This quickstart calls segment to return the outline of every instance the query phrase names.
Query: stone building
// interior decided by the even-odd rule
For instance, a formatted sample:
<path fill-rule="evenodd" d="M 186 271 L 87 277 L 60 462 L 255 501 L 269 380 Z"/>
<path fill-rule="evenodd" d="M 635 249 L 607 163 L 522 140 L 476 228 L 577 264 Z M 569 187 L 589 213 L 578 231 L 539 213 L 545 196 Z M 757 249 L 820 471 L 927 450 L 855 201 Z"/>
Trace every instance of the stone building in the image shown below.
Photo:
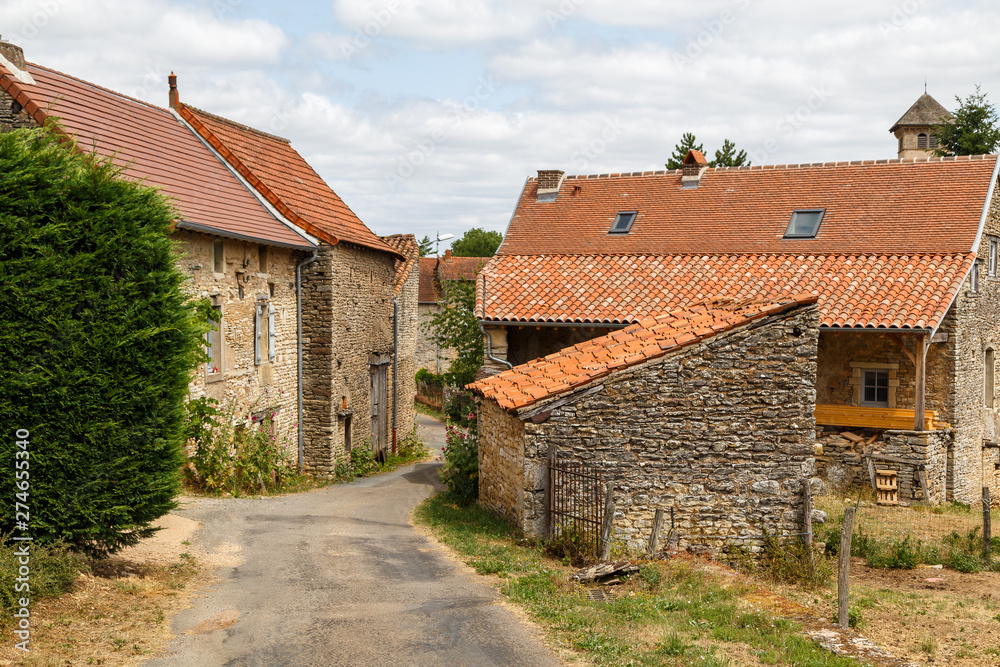
<path fill-rule="evenodd" d="M 940 126 L 954 120 L 954 116 L 933 98 L 925 92 L 889 130 L 898 139 L 898 159 L 933 157 L 939 146 L 937 131 Z"/>
<path fill-rule="evenodd" d="M 398 434 L 408 434 L 414 426 L 412 398 L 416 392 L 411 360 L 415 343 L 416 279 L 409 281 L 415 261 L 374 234 L 291 146 L 289 141 L 181 103 L 175 86 L 171 89 L 171 108 L 278 212 L 319 240 L 315 259 L 302 265 L 303 397 L 304 410 L 303 431 L 306 471 L 332 476 L 338 462 L 355 446 L 369 447 L 382 457 L 390 450 Z M 406 316 L 399 336 L 393 318 L 394 308 Z M 392 367 L 396 358 L 399 376 L 393 382 Z M 406 341 L 409 351 L 396 350 L 400 340 Z M 400 298 L 414 301 L 400 307 Z M 399 415 L 393 413 L 393 406 L 399 406 Z"/>
<path fill-rule="evenodd" d="M 430 319 L 441 310 L 442 288 L 447 281 L 455 280 L 474 281 L 479 271 L 490 258 L 480 257 L 454 257 L 449 248 L 443 257 L 420 257 L 419 272 L 419 295 L 418 299 L 419 319 L 419 327 L 416 349 L 416 366 L 437 374 L 446 372 L 450 363 L 457 355 L 456 350 L 449 348 L 442 348 L 433 340 L 430 330 Z"/>
<path fill-rule="evenodd" d="M 784 534 L 801 532 L 803 514 L 803 485 L 811 483 L 815 434 L 813 416 L 819 318 L 813 295 L 774 301 L 751 301 L 673 310 L 479 381 L 470 387 L 478 394 L 480 502 L 512 518 L 529 537 L 546 533 L 546 478 L 549 459 L 585 462 L 612 484 L 617 508 L 614 520 L 616 537 L 633 547 L 645 547 L 657 508 L 672 508 L 683 548 L 714 552 L 727 547 L 756 545 L 761 531 Z M 601 493 L 587 495 L 601 503 Z"/>
<path fill-rule="evenodd" d="M 176 244 L 179 268 L 190 278 L 187 287 L 192 296 L 211 299 L 219 328 L 208 335 L 205 348 L 211 358 L 191 378 L 191 397 L 209 396 L 245 415 L 247 411 L 276 413 L 277 426 L 284 431 L 293 431 L 297 422 L 297 349 L 296 267 L 315 251 L 316 240 L 279 214 L 266 208 L 256 194 L 228 170 L 222 161 L 168 110 L 131 99 L 90 83 L 24 61 L 19 48 L 0 42 L 0 49 L 7 61 L 0 69 L 0 114 L 5 128 L 38 126 L 57 118 L 63 134 L 75 139 L 78 147 L 122 164 L 124 177 L 158 188 L 177 209 Z"/>
<path fill-rule="evenodd" d="M 997 265 L 1000 211 L 995 192 L 997 156 L 972 156 L 710 169 L 701 156 L 690 154 L 682 170 L 575 176 L 547 170 L 528 180 L 496 257 L 480 273 L 477 310 L 489 335 L 493 358 L 484 362 L 495 373 L 636 322 L 646 316 L 719 299 L 776 298 L 789 293 L 809 292 L 817 297 L 820 321 L 815 392 L 819 470 L 841 484 L 868 484 L 867 462 L 899 471 L 900 483 L 916 498 L 925 498 L 919 473 L 923 473 L 929 501 L 977 502 L 985 485 L 997 493 L 998 445 L 995 391 L 995 351 L 1000 343 L 1000 270 Z M 841 439 L 840 432 L 855 431 L 864 438 L 860 445 Z"/>
<path fill-rule="evenodd" d="M 285 140 L 180 104 L 175 77 L 170 76 L 169 109 L 157 107 L 25 61 L 20 48 L 0 41 L 0 126 L 6 129 L 41 125 L 54 117 L 81 148 L 118 161 L 125 176 L 161 189 L 178 210 L 176 239 L 179 265 L 190 275 L 190 294 L 212 300 L 221 327 L 205 340 L 211 360 L 191 378 L 191 396 L 206 395 L 235 405 L 239 411 L 276 412 L 279 429 L 298 428 L 299 396 L 306 411 L 301 432 L 305 470 L 331 475 L 339 458 L 359 444 L 387 452 L 397 431 L 404 435 L 413 429 L 413 361 L 416 341 L 416 243 L 409 237 L 389 237 L 389 243 L 373 234 Z"/>

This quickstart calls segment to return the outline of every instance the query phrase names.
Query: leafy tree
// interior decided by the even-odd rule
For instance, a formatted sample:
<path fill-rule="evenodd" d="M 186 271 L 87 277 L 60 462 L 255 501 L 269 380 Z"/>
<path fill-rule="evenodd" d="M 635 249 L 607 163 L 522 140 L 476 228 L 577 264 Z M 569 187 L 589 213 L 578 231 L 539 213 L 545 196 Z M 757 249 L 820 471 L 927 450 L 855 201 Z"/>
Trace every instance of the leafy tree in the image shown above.
<path fill-rule="evenodd" d="M 684 133 L 680 142 L 676 145 L 672 154 L 665 166 L 668 170 L 680 169 L 685 158 L 690 150 L 694 150 L 703 151 L 703 144 L 697 144 L 695 136 L 691 133 Z"/>
<path fill-rule="evenodd" d="M 451 348 L 456 350 L 458 356 L 450 363 L 448 375 L 451 383 L 462 386 L 473 381 L 483 362 L 484 342 L 475 313 L 475 281 L 451 280 L 443 283 L 441 309 L 430 318 L 427 329 L 434 341 L 442 348 Z"/>
<path fill-rule="evenodd" d="M 985 93 L 980 93 L 980 85 L 976 84 L 974 93 L 969 95 L 963 102 L 957 95 L 956 100 L 960 106 L 954 114 L 954 120 L 940 127 L 937 132 L 940 147 L 936 151 L 938 156 L 992 154 L 1000 143 L 1000 131 L 996 109 L 988 101 Z"/>
<path fill-rule="evenodd" d="M 713 167 L 731 167 L 748 166 L 747 153 L 743 150 L 737 151 L 735 144 L 725 138 L 722 148 L 715 151 L 715 159 L 708 163 Z"/>
<path fill-rule="evenodd" d="M 424 257 L 430 255 L 433 249 L 433 241 L 429 237 L 425 235 L 419 242 L 419 256 Z"/>
<path fill-rule="evenodd" d="M 715 158 L 708 162 L 708 166 L 715 167 L 736 166 L 749 166 L 746 152 L 742 150 L 737 151 L 736 144 L 725 138 L 722 148 L 715 151 Z M 670 170 L 680 169 L 686 156 L 691 149 L 704 152 L 703 145 L 696 142 L 695 136 L 691 133 L 684 133 L 681 140 L 675 147 L 672 154 L 665 167 Z"/>
<path fill-rule="evenodd" d="M 185 278 L 176 267 L 169 234 L 175 215 L 159 193 L 120 177 L 120 168 L 61 144 L 49 129 L 0 132 L 0 319 L 0 411 L 3 437 L 0 441 L 0 490 L 6 507 L 0 518 L 0 533 L 26 534 L 15 520 L 25 520 L 36 543 L 61 540 L 93 556 L 105 556 L 153 534 L 152 522 L 176 506 L 184 435 L 184 404 L 191 370 L 203 359 L 202 344 L 207 322 L 181 289 Z M 15 499 L 30 507 L 30 521 L 14 514 Z"/>
<path fill-rule="evenodd" d="M 503 238 L 501 233 L 494 231 L 486 231 L 480 228 L 471 228 L 463 236 L 452 243 L 451 247 L 453 256 L 466 257 L 490 257 L 494 255 L 502 242 Z"/>

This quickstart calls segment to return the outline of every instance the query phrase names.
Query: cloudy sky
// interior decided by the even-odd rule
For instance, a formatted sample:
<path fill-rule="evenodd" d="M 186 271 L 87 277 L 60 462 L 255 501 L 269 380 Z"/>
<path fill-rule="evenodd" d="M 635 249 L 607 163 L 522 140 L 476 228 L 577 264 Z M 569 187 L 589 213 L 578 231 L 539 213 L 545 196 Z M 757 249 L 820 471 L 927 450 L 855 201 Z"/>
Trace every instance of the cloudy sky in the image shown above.
<path fill-rule="evenodd" d="M 683 132 L 694 132 L 710 155 L 727 137 L 749 153 L 754 165 L 895 157 L 896 144 L 888 129 L 925 89 L 950 110 L 979 83 L 992 101 L 1000 101 L 1000 4 L 986 0 L 840 0 L 835 3 L 769 0 L 281 0 L 0 0 L 0 36 L 24 47 L 27 59 L 165 107 L 167 74 L 177 72 L 182 101 L 287 138 L 376 233 L 457 234 L 473 226 L 504 231 L 525 178 L 540 169 L 562 169 L 571 174 L 660 169 Z"/>

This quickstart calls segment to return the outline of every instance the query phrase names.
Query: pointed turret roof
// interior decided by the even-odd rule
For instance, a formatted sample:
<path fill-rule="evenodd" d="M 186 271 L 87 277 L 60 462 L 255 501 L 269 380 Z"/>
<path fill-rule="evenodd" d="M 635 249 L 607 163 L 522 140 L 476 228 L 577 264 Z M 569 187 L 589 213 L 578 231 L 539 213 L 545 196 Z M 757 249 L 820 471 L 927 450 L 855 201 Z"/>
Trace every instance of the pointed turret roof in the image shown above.
<path fill-rule="evenodd" d="M 952 121 L 955 116 L 928 94 L 924 93 L 894 125 L 890 128 L 889 132 L 895 132 L 900 126 L 927 126 L 940 125 Z"/>

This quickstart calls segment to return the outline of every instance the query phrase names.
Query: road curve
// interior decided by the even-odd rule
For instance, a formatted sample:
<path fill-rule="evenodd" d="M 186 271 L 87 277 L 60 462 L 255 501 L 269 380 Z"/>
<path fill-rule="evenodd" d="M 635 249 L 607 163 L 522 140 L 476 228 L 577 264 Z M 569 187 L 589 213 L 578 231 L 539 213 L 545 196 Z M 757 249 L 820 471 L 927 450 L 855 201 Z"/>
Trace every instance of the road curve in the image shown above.
<path fill-rule="evenodd" d="M 388 665 L 454 666 L 503 665 L 557 666 L 561 664 L 535 631 L 522 623 L 513 612 L 497 604 L 497 592 L 450 561 L 442 550 L 412 528 L 406 520 L 412 507 L 438 489 L 439 462 L 414 465 L 383 476 L 291 496 L 257 499 L 196 498 L 176 513 L 202 522 L 198 545 L 210 552 L 239 546 L 240 565 L 219 569 L 220 582 L 203 591 L 193 607 L 176 615 L 171 628 L 176 636 L 163 653 L 143 663 L 145 667 Z M 431 442 L 444 436 L 439 424 L 432 424 Z"/>

